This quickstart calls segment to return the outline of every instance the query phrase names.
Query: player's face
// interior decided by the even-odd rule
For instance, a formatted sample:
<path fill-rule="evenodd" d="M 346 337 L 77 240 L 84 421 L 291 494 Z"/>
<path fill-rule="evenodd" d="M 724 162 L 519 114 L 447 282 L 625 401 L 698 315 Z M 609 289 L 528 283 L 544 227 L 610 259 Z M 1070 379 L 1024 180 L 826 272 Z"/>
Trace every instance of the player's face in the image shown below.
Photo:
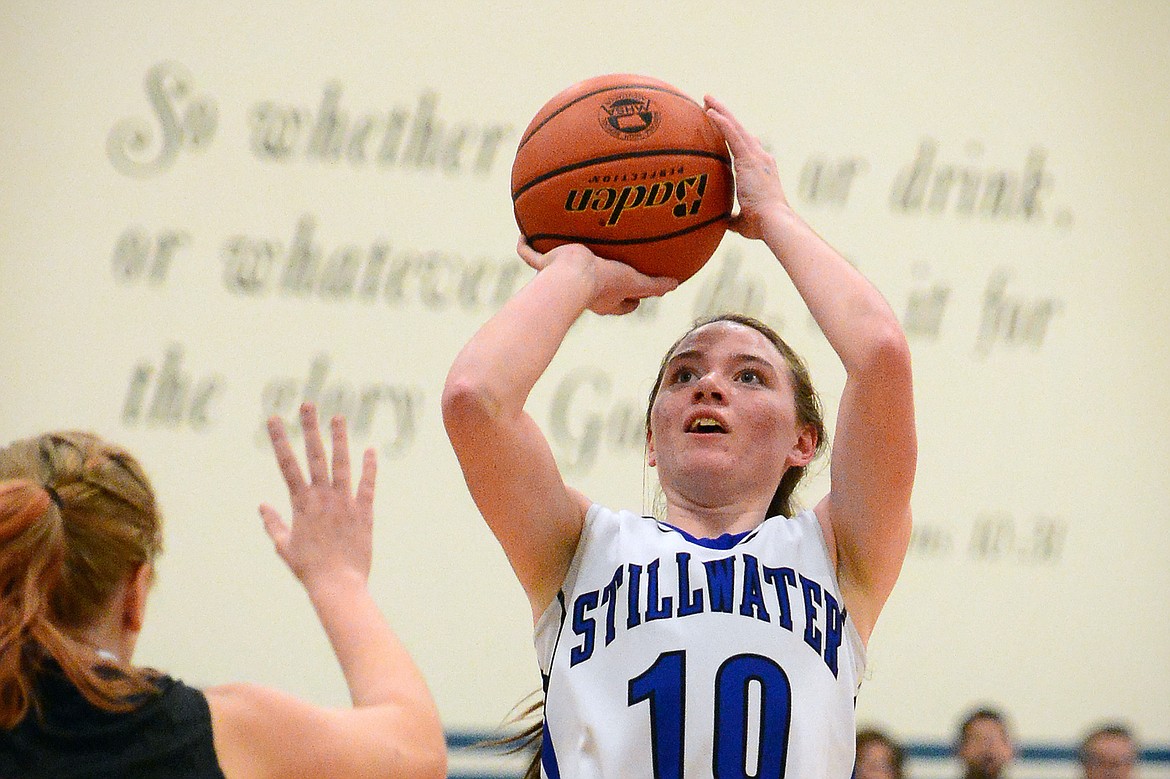
<path fill-rule="evenodd" d="M 806 462 L 807 436 L 798 426 L 789 368 L 778 350 L 765 336 L 749 326 L 721 320 L 699 328 L 681 341 L 668 361 L 650 415 L 650 464 L 656 467 L 664 491 L 707 508 L 724 505 L 730 502 L 763 498 L 765 509 L 787 467 Z"/>

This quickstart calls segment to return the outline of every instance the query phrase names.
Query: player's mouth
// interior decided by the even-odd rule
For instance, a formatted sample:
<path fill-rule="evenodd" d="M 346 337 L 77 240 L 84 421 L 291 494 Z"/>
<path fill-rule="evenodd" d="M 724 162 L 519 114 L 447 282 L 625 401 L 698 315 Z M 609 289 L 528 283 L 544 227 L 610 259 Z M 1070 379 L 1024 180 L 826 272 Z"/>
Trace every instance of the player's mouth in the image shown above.
<path fill-rule="evenodd" d="M 723 423 L 713 417 L 705 416 L 699 416 L 692 420 L 685 430 L 689 433 L 706 434 L 720 434 L 728 432 Z"/>

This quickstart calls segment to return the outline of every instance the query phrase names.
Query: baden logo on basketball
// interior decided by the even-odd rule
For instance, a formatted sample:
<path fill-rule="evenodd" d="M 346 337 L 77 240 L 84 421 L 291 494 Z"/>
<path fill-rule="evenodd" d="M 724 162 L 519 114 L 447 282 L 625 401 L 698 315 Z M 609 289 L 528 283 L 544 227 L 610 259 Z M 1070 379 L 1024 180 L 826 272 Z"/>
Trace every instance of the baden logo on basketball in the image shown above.
<path fill-rule="evenodd" d="M 672 204 L 672 215 L 677 218 L 698 215 L 707 183 L 707 173 L 682 178 L 676 181 L 660 181 L 650 185 L 628 185 L 619 189 L 608 187 L 598 188 L 570 189 L 565 204 L 565 212 L 583 212 L 587 210 L 610 214 L 601 222 L 607 226 L 616 225 L 623 212 L 637 208 L 651 208 Z"/>
<path fill-rule="evenodd" d="M 598 114 L 599 124 L 611 136 L 625 140 L 641 140 L 653 134 L 658 127 L 661 120 L 661 114 L 651 106 L 651 99 L 640 93 L 632 92 L 622 94 L 617 98 L 601 104 Z"/>

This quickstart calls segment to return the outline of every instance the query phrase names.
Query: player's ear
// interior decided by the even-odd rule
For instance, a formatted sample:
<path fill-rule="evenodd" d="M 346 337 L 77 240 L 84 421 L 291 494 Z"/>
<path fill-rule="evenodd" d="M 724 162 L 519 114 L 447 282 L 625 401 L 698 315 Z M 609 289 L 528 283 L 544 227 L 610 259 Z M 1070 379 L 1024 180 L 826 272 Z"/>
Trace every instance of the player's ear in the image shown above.
<path fill-rule="evenodd" d="M 647 464 L 651 467 L 656 467 L 656 455 L 654 446 L 652 432 L 647 427 L 646 437 Z"/>
<path fill-rule="evenodd" d="M 812 460 L 816 453 L 818 441 L 818 436 L 815 427 L 811 425 L 804 425 L 800 430 L 796 441 L 787 459 L 788 467 L 804 467 Z"/>
<path fill-rule="evenodd" d="M 127 585 L 126 594 L 123 604 L 122 622 L 124 628 L 132 632 L 136 633 L 141 631 L 144 623 L 147 599 L 153 579 L 153 566 L 149 563 L 141 563 L 131 572 Z"/>

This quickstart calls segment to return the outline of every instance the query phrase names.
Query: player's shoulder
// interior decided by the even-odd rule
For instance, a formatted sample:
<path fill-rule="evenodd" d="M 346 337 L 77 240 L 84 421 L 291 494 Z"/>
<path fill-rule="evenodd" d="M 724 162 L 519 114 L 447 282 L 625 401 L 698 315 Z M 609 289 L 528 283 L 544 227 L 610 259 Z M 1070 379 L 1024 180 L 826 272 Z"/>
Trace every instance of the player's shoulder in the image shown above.
<path fill-rule="evenodd" d="M 658 523 L 653 517 L 642 515 L 627 509 L 614 509 L 593 501 L 585 512 L 584 521 L 585 529 L 611 531 L 618 529 L 647 529 L 653 527 Z"/>
<path fill-rule="evenodd" d="M 616 554 L 621 554 L 623 550 L 638 549 L 643 550 L 657 546 L 661 541 L 656 537 L 662 534 L 657 521 L 653 518 L 623 509 L 613 509 L 598 503 L 592 503 L 586 513 L 575 556 L 575 560 L 594 559 L 597 553 L 605 557 Z"/>

